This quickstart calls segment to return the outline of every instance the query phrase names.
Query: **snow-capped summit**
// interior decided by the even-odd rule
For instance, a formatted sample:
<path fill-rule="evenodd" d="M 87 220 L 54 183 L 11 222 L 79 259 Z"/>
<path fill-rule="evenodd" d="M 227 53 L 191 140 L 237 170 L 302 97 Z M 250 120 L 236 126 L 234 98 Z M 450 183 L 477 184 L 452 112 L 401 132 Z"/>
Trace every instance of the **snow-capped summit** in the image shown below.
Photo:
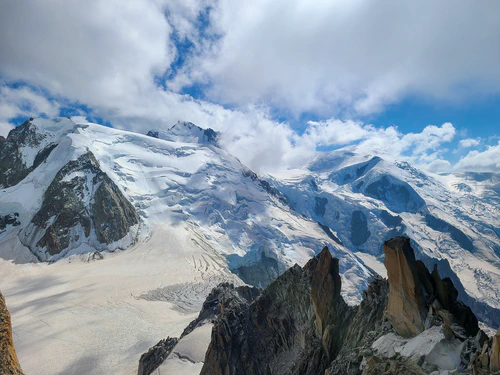
<path fill-rule="evenodd" d="M 217 146 L 220 133 L 210 128 L 204 129 L 190 122 L 179 121 L 166 131 L 158 130 L 150 130 L 146 135 L 156 138 L 174 142 L 207 144 L 209 143 Z"/>

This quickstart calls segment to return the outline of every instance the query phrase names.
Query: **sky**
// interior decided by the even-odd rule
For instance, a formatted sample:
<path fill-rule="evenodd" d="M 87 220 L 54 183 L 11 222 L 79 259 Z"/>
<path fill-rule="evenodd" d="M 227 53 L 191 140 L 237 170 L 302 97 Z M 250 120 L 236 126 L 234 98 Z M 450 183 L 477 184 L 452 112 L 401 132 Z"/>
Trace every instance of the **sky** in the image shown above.
<path fill-rule="evenodd" d="M 126 0 L 25 0 L 0 2 L 0 135 L 6 136 L 9 130 L 31 117 L 84 116 L 91 121 L 118 128 L 144 133 L 151 129 L 166 129 L 178 121 L 191 121 L 202 127 L 210 127 L 223 133 L 223 147 L 260 174 L 303 166 L 318 153 L 349 146 L 363 153 L 386 155 L 409 162 L 430 172 L 500 171 L 500 2 L 496 0 L 387 1 L 365 0 Z"/>

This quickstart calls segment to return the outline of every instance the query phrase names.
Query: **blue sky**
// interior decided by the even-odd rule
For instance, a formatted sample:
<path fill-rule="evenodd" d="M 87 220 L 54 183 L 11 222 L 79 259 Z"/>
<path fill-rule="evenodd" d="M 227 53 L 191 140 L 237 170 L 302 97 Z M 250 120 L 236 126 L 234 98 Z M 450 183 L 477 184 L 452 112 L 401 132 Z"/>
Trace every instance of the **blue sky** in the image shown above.
<path fill-rule="evenodd" d="M 316 150 L 331 150 L 352 145 L 360 152 L 383 153 L 409 161 L 421 168 L 437 172 L 469 170 L 500 171 L 500 50 L 499 2 L 422 1 L 418 5 L 392 0 L 382 4 L 372 0 L 339 1 L 269 0 L 238 2 L 219 0 L 130 0 L 124 5 L 120 1 L 94 0 L 78 4 L 31 0 L 29 4 L 22 2 L 3 2 L 0 6 L 0 49 L 0 135 L 32 116 L 86 116 L 90 121 L 143 133 L 153 127 L 167 127 L 181 119 L 225 132 L 225 146 L 256 171 L 298 167 L 314 157 Z"/>

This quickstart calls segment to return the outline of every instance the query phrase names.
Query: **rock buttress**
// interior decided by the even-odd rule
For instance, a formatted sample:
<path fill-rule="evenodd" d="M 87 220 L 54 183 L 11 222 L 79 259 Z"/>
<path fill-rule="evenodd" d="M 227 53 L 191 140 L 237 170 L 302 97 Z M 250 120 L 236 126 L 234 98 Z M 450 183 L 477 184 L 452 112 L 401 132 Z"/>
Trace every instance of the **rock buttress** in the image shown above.
<path fill-rule="evenodd" d="M 12 335 L 12 331 L 10 315 L 7 309 L 3 295 L 0 292 L 0 374 L 5 375 L 23 375 L 15 350 Z"/>

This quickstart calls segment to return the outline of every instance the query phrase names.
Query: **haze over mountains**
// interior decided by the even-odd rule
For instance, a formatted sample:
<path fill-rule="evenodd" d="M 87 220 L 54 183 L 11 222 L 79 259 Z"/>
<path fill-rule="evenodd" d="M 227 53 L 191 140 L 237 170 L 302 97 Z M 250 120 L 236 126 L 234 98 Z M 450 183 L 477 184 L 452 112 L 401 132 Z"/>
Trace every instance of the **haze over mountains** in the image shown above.
<path fill-rule="evenodd" d="M 431 174 L 384 155 L 364 154 L 354 146 L 319 154 L 304 167 L 273 175 L 257 175 L 219 145 L 219 133 L 182 121 L 167 129 L 153 129 L 144 135 L 65 118 L 33 119 L 12 130 L 6 140 L 0 137 L 0 251 L 1 289 L 7 299 L 13 318 L 16 346 L 25 373 L 58 374 L 78 364 L 78 373 L 134 373 L 139 355 L 170 332 L 176 337 L 197 313 L 210 290 L 222 281 L 265 287 L 294 263 L 302 266 L 326 245 L 339 262 L 343 298 L 350 306 L 359 303 L 368 284 L 378 273 L 385 277 L 382 246 L 385 240 L 403 234 L 411 238 L 417 256 L 429 267 L 437 263 L 440 276 L 451 278 L 461 298 L 485 325 L 497 328 L 500 324 L 500 212 L 500 174 L 492 173 Z M 199 362 L 186 365 L 201 368 Z M 57 355 L 50 349 L 57 344 Z"/>

